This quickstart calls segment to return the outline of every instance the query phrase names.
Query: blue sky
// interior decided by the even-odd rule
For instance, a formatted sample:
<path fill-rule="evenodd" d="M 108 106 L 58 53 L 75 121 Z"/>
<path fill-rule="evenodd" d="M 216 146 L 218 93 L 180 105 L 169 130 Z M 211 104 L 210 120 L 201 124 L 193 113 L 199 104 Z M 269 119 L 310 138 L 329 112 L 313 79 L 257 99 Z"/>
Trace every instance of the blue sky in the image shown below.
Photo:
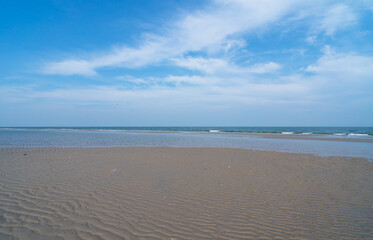
<path fill-rule="evenodd" d="M 68 0 L 20 1 L 3 2 L 0 11 L 0 126 L 223 126 L 373 126 L 373 0 L 346 1 L 326 0 L 305 1 L 299 0 L 260 0 L 120 1 L 72 1 Z"/>

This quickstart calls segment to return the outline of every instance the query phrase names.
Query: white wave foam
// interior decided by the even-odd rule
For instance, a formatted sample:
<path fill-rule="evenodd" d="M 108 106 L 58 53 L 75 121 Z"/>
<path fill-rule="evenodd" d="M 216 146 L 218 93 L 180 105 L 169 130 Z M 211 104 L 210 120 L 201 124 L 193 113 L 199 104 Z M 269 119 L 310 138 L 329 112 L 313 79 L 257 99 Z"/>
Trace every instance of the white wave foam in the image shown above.
<path fill-rule="evenodd" d="M 217 133 L 221 131 L 218 130 L 209 130 L 210 133 Z"/>
<path fill-rule="evenodd" d="M 355 133 L 351 133 L 347 135 L 352 136 L 370 136 L 367 134 L 359 134 Z"/>
<path fill-rule="evenodd" d="M 304 135 L 309 135 L 313 133 L 311 132 L 304 132 L 300 134 Z"/>
<path fill-rule="evenodd" d="M 294 132 L 281 132 L 281 134 L 289 135 L 290 134 L 294 134 Z"/>
<path fill-rule="evenodd" d="M 348 134 L 343 133 L 333 133 L 333 135 L 338 136 L 344 136 Z"/>

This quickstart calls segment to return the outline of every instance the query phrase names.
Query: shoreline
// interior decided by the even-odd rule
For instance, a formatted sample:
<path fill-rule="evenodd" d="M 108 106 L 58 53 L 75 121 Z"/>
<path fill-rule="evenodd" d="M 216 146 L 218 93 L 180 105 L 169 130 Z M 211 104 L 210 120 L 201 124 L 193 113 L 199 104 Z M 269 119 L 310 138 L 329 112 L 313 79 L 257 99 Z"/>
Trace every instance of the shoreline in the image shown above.
<path fill-rule="evenodd" d="M 341 136 L 329 134 L 307 134 L 295 133 L 291 134 L 273 133 L 260 133 L 238 132 L 217 132 L 189 131 L 191 132 L 185 131 L 158 131 L 136 130 L 121 130 L 117 132 L 134 133 L 139 133 L 172 134 L 198 134 L 215 135 L 219 134 L 226 135 L 233 135 L 252 136 L 264 138 L 281 139 L 313 140 L 326 141 L 331 141 L 354 142 L 358 142 L 373 143 L 373 136 L 369 135 L 361 137 L 359 136 L 349 136 L 348 134 Z M 101 131 L 105 133 L 105 130 Z M 94 132 L 94 130 L 91 131 Z M 109 132 L 111 131 L 106 131 Z"/>
<path fill-rule="evenodd" d="M 5 130 L 40 131 L 73 132 L 81 132 L 104 133 L 125 133 L 160 134 L 188 134 L 217 135 L 221 134 L 222 135 L 254 136 L 257 137 L 277 139 L 293 139 L 308 140 L 331 141 L 354 142 L 358 142 L 373 143 L 373 135 L 369 134 L 344 133 L 339 134 L 333 133 L 297 133 L 291 132 L 287 133 L 275 132 L 252 132 L 236 131 L 214 130 L 202 130 L 198 131 L 178 130 L 148 130 L 146 129 L 142 130 L 120 129 L 102 129 L 68 128 L 0 128 L 0 130 Z"/>
<path fill-rule="evenodd" d="M 232 147 L 198 146 L 141 146 L 135 145 L 137 146 L 0 146 L 0 152 L 6 150 L 4 151 L 11 150 L 9 151 L 16 150 L 50 150 L 74 150 L 79 149 L 83 150 L 88 149 L 96 150 L 103 149 L 112 149 L 116 150 L 135 149 L 139 148 L 140 149 L 163 149 L 161 148 L 168 149 L 207 149 L 212 150 L 216 149 L 236 150 L 243 150 L 251 152 L 266 152 L 276 154 L 276 153 L 283 154 L 308 155 L 313 157 L 324 158 L 333 158 L 356 159 L 362 159 L 372 163 L 373 157 L 350 156 L 338 155 L 321 155 L 315 153 L 297 152 L 282 151 L 272 150 L 252 149 L 248 149 L 239 147 L 236 148 Z"/>

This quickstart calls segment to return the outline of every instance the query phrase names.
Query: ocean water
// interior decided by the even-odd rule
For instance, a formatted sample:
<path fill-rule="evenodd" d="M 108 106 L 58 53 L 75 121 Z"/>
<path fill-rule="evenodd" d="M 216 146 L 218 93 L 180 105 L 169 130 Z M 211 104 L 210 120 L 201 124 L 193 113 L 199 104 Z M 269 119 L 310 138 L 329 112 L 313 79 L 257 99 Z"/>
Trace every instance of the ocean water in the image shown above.
<path fill-rule="evenodd" d="M 336 127 L 326 128 L 306 127 L 302 128 L 282 127 L 175 127 L 110 127 L 102 128 L 98 127 L 70 128 L 0 128 L 0 147 L 115 147 L 138 146 L 199 147 L 223 147 L 287 152 L 302 153 L 307 153 L 325 156 L 336 156 L 361 157 L 373 159 L 373 143 L 367 142 L 354 142 L 311 140 L 285 139 L 263 138 L 255 135 L 239 134 L 243 132 L 252 133 L 302 134 L 321 134 L 330 138 L 367 138 L 372 139 L 373 128 L 369 127 L 365 128 L 346 128 Z M 225 134 L 215 134 L 219 132 L 225 132 Z"/>
<path fill-rule="evenodd" d="M 293 134 L 311 134 L 334 135 L 338 135 L 342 136 L 347 135 L 354 136 L 352 135 L 365 136 L 373 136 L 373 127 L 33 127 L 25 128 L 19 127 L 17 128 L 0 128 L 0 130 L 12 129 L 25 130 L 52 130 L 71 131 L 75 130 L 98 131 L 161 131 L 184 132 L 216 132 L 247 133 L 270 133 Z"/>

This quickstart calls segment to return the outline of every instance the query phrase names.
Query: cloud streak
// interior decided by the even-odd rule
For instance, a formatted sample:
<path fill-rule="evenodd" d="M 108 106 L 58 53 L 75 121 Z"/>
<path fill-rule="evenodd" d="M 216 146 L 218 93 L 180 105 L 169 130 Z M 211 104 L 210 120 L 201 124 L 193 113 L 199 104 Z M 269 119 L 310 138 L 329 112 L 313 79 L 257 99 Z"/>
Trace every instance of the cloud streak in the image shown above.
<path fill-rule="evenodd" d="M 0 92 L 1 100 L 5 102 L 10 101 L 30 101 L 38 99 L 59 100 L 75 102 L 131 102 L 136 101 L 139 105 L 154 101 L 161 102 L 165 107 L 175 104 L 186 104 L 192 101 L 198 103 L 214 103 L 232 106 L 236 104 L 244 105 L 259 104 L 319 104 L 327 99 L 335 99 L 339 96 L 367 97 L 373 95 L 373 82 L 371 76 L 373 76 L 373 57 L 349 53 L 337 53 L 326 47 L 325 53 L 315 63 L 308 66 L 302 71 L 297 74 L 273 76 L 269 77 L 265 75 L 255 75 L 243 76 L 235 73 L 228 78 L 219 74 L 197 75 L 172 75 L 162 78 L 154 78 L 150 81 L 146 79 L 124 76 L 119 79 L 137 84 L 144 84 L 142 88 L 127 88 L 123 85 L 101 86 L 91 86 L 82 88 L 58 89 L 45 91 L 37 90 L 30 86 L 1 88 Z M 272 62 L 267 64 L 255 65 L 250 68 L 255 71 L 260 73 L 277 70 L 278 66 Z M 196 61 L 205 61 L 200 59 Z"/>
<path fill-rule="evenodd" d="M 232 47 L 245 45 L 236 37 L 241 34 L 247 34 L 274 22 L 278 21 L 285 16 L 294 12 L 299 6 L 305 6 L 307 1 L 285 0 L 280 2 L 273 0 L 251 1 L 229 0 L 217 0 L 207 9 L 188 14 L 180 18 L 176 23 L 164 27 L 164 34 L 160 35 L 151 34 L 147 34 L 137 47 L 130 47 L 126 46 L 113 48 L 110 52 L 88 59 L 82 59 L 78 57 L 55 62 L 49 62 L 42 67 L 41 72 L 45 74 L 70 75 L 76 75 L 91 76 L 97 74 L 98 69 L 106 67 L 118 67 L 133 68 L 140 67 L 159 62 L 172 58 L 179 57 L 191 52 L 205 51 L 210 52 L 229 51 Z"/>
<path fill-rule="evenodd" d="M 319 28 L 320 30 L 326 32 L 324 33 L 330 36 L 333 36 L 337 31 L 346 29 L 357 24 L 357 17 L 355 13 L 349 6 L 342 4 L 339 4 L 332 6 L 325 14 L 320 22 Z"/>

